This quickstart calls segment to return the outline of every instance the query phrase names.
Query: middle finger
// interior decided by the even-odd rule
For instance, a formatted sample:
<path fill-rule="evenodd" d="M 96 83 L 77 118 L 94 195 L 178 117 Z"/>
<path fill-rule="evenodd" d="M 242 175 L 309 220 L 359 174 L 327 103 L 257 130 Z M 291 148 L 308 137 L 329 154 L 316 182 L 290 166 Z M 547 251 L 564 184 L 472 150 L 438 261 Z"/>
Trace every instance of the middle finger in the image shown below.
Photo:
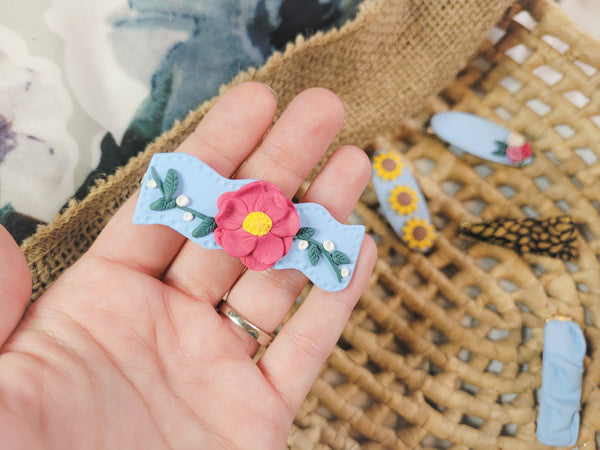
<path fill-rule="evenodd" d="M 246 319 L 264 331 L 270 333 L 276 329 L 300 294 L 307 281 L 306 276 L 297 270 L 287 269 L 284 270 L 247 271 L 234 286 L 228 296 L 227 302 Z M 356 147 L 346 146 L 336 151 L 316 178 L 303 198 L 302 202 L 316 202 L 325 207 L 337 221 L 344 222 L 350 214 L 370 178 L 370 163 L 365 153 Z M 246 344 L 248 353 L 253 354 L 256 350 L 256 342 L 234 325 L 233 328 Z"/>
<path fill-rule="evenodd" d="M 237 178 L 252 178 L 265 180 L 276 184 L 287 197 L 291 197 L 322 156 L 341 128 L 344 114 L 342 102 L 331 92 L 321 88 L 312 88 L 301 93 L 293 100 L 256 151 L 240 169 Z M 222 251 L 206 251 L 193 242 L 187 241 L 163 277 L 164 282 L 195 298 L 210 302 L 214 307 L 240 275 L 243 266 L 239 259 L 231 257 Z M 209 273 L 217 274 L 210 277 L 202 275 Z"/>

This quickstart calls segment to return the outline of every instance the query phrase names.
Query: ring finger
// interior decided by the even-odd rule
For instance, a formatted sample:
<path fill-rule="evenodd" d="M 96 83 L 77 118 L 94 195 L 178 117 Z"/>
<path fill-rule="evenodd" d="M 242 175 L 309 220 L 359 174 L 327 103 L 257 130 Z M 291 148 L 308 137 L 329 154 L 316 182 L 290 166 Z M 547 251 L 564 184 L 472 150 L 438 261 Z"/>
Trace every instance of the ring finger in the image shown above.
<path fill-rule="evenodd" d="M 289 269 L 283 270 L 248 271 L 238 280 L 229 293 L 227 301 L 240 315 L 267 333 L 271 333 L 278 327 L 306 284 L 307 278 L 299 271 Z M 312 184 L 302 201 L 319 203 L 327 209 L 337 221 L 343 222 L 347 219 L 370 178 L 370 163 L 365 153 L 356 147 L 347 146 L 341 148 L 333 154 L 319 175 Z M 256 342 L 236 325 L 231 324 L 233 330 L 245 343 L 249 354 L 255 353 L 257 346 Z"/>

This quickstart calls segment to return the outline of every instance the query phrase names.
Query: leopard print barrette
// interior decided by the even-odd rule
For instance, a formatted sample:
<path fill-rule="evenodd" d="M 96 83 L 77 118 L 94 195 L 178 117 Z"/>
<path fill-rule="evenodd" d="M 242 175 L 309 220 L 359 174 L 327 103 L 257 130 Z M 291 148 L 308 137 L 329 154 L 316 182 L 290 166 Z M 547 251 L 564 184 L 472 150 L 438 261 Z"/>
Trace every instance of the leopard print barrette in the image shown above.
<path fill-rule="evenodd" d="M 575 225 L 570 216 L 564 215 L 540 219 L 528 218 L 522 219 L 502 218 L 490 222 L 474 223 L 462 223 L 459 229 L 459 233 L 464 236 L 510 248 L 520 254 L 535 254 L 546 255 L 564 260 L 571 260 L 578 257 L 578 249 L 576 243 L 576 233 Z"/>

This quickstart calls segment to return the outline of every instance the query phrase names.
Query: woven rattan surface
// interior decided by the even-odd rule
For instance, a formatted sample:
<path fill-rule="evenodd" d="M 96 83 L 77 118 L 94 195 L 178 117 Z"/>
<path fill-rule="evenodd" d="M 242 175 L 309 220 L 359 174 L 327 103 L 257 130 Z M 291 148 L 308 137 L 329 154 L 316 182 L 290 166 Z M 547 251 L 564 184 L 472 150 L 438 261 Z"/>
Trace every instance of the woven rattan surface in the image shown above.
<path fill-rule="evenodd" d="M 600 202 L 600 45 L 583 34 L 554 4 L 543 1 L 521 2 L 522 11 L 491 33 L 492 39 L 440 96 L 430 100 L 423 113 L 386 138 L 379 138 L 372 148 L 385 147 L 405 154 L 426 196 L 438 233 L 434 248 L 425 255 L 407 250 L 380 214 L 374 193 L 367 190 L 352 219 L 365 224 L 379 246 L 379 259 L 369 285 L 342 336 L 297 417 L 288 442 L 292 448 L 412 448 L 425 447 L 482 448 L 544 448 L 535 437 L 537 406 L 535 391 L 540 385 L 544 320 L 556 314 L 568 315 L 582 326 L 588 346 L 583 384 L 580 448 L 595 448 L 600 422 Z M 457 237 L 457 228 L 462 221 L 508 217 L 543 217 L 568 213 L 578 224 L 580 257 L 569 263 L 543 256 L 519 256 L 508 249 Z M 524 134 L 532 143 L 536 156 L 534 163 L 521 169 L 489 163 L 448 146 L 427 133 L 427 117 L 446 108 L 477 113 Z"/>

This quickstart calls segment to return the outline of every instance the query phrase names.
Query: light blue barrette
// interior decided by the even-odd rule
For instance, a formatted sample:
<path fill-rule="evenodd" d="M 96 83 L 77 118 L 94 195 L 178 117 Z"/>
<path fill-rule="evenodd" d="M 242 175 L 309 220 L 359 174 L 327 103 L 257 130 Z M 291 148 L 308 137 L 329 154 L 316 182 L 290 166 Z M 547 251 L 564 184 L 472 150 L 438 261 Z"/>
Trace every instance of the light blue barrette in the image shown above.
<path fill-rule="evenodd" d="M 544 329 L 544 340 L 542 366 L 542 385 L 538 392 L 539 408 L 536 435 L 539 441 L 546 445 L 553 446 L 574 446 L 578 437 L 580 420 L 579 413 L 581 397 L 583 366 L 583 360 L 586 350 L 586 343 L 581 329 L 577 323 L 567 319 L 554 319 L 547 322 Z"/>
<path fill-rule="evenodd" d="M 392 228 L 410 249 L 421 251 L 427 251 L 433 245 L 435 234 L 426 201 L 416 180 L 400 155 L 393 151 L 387 151 L 379 149 L 374 153 L 372 167 L 372 181 L 381 209 Z"/>
<path fill-rule="evenodd" d="M 431 128 L 438 137 L 452 145 L 486 160 L 501 164 L 521 167 L 530 164 L 534 159 L 531 145 L 527 142 L 523 136 L 517 133 L 513 133 L 507 129 L 495 123 L 476 115 L 468 113 L 455 111 L 449 111 L 436 114 L 430 119 Z"/>
<path fill-rule="evenodd" d="M 342 224 L 335 220 L 323 206 L 313 203 L 292 204 L 273 183 L 254 180 L 233 180 L 224 178 L 199 159 L 184 153 L 170 153 L 154 155 L 143 180 L 133 220 L 137 224 L 158 224 L 167 225 L 206 249 L 223 249 L 228 253 L 239 258 L 248 268 L 256 270 L 293 268 L 302 271 L 316 286 L 329 291 L 339 291 L 348 285 L 353 274 L 365 230 L 363 226 Z"/>

